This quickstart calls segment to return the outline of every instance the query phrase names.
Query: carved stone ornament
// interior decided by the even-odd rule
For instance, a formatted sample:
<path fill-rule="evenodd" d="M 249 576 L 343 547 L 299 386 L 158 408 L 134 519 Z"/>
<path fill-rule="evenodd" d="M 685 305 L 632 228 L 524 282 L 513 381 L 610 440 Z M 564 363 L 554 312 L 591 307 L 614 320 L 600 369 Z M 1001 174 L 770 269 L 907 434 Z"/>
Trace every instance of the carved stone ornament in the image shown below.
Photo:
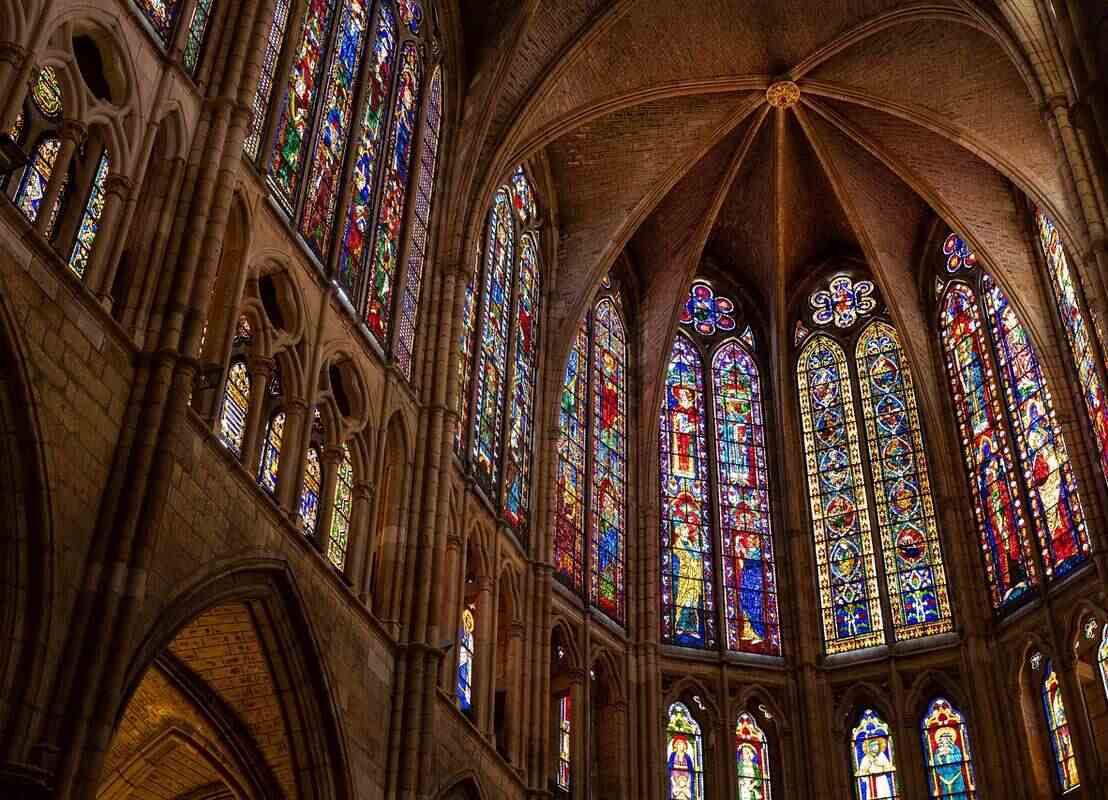
<path fill-rule="evenodd" d="M 767 90 L 766 94 L 767 102 L 772 106 L 776 108 L 786 108 L 796 104 L 800 98 L 800 89 L 793 81 L 780 81 L 771 85 Z"/>

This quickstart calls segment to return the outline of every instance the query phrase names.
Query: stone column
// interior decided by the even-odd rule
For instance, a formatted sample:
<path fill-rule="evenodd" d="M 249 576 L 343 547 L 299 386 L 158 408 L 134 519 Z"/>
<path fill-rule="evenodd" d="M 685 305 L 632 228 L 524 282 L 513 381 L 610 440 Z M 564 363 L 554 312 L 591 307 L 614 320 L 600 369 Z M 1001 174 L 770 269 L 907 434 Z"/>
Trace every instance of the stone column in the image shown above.
<path fill-rule="evenodd" d="M 78 147 L 87 137 L 87 128 L 79 121 L 67 119 L 62 124 L 59 134 L 60 144 L 51 172 L 34 224 L 35 231 L 49 239 L 52 213 L 51 211 L 60 198 L 75 153 Z"/>
<path fill-rule="evenodd" d="M 2 42 L 0 46 L 0 97 L 4 98 L 3 105 L 0 109 L 0 131 L 8 132 L 18 117 L 26 95 L 33 65 L 28 56 L 28 51 L 21 45 L 14 42 Z"/>
<path fill-rule="evenodd" d="M 355 589 L 360 601 L 369 606 L 371 599 L 368 593 L 368 564 L 374 541 L 371 525 L 372 515 L 371 500 L 374 495 L 374 486 L 371 482 L 363 480 L 354 482 L 350 529 L 348 533 L 347 552 L 345 570 L 348 579 Z"/>
<path fill-rule="evenodd" d="M 452 631 L 458 624 L 454 621 L 460 618 L 461 610 L 460 598 L 464 579 L 461 568 L 461 552 L 462 540 L 457 531 L 451 530 L 446 538 L 446 567 L 445 571 L 446 587 L 442 597 L 442 603 L 439 613 L 439 631 Z M 451 659 L 443 659 L 440 669 L 439 686 L 449 692 L 449 686 Z"/>
<path fill-rule="evenodd" d="M 589 776 L 588 751 L 586 745 L 590 733 L 591 717 L 591 709 L 588 705 L 586 671 L 582 669 L 575 669 L 570 672 L 571 725 L 570 738 L 570 800 L 585 800 Z M 556 738 L 550 751 L 554 757 L 553 762 L 556 768 L 560 743 Z"/>
<path fill-rule="evenodd" d="M 264 357 L 252 357 L 250 361 L 250 401 L 245 424 L 241 457 L 242 462 L 251 476 L 256 476 L 260 460 L 259 439 L 263 422 L 262 415 L 265 404 L 265 393 L 276 366 L 273 359 Z"/>
<path fill-rule="evenodd" d="M 495 669 L 496 621 L 493 609 L 493 592 L 494 580 L 489 576 L 480 576 L 477 580 L 477 587 L 475 645 L 475 667 L 473 679 L 473 695 L 476 712 L 477 727 L 487 739 L 491 734 L 492 708 L 494 682 L 491 675 Z"/>
<path fill-rule="evenodd" d="M 510 625 L 508 647 L 509 684 L 506 688 L 507 694 L 507 707 L 505 715 L 505 730 L 506 748 L 509 759 L 519 769 L 522 765 L 521 753 L 522 749 L 522 727 L 521 723 L 523 690 L 522 681 L 522 658 L 525 630 L 524 623 L 514 620 Z"/>
<path fill-rule="evenodd" d="M 285 400 L 283 408 L 285 415 L 285 425 L 282 440 L 276 496 L 279 504 L 288 515 L 294 514 L 297 508 L 301 478 L 298 468 L 300 461 L 298 449 L 308 410 L 306 402 L 299 399 Z"/>
<path fill-rule="evenodd" d="M 115 249 L 114 244 L 122 210 L 130 194 L 132 186 L 131 181 L 125 176 L 112 172 L 106 178 L 104 204 L 98 226 L 96 237 L 84 279 L 90 290 L 94 292 L 104 307 L 110 310 L 112 303 L 111 291 L 118 262 L 110 258 Z"/>
<path fill-rule="evenodd" d="M 329 538 L 335 507 L 335 495 L 339 468 L 343 459 L 343 449 L 338 446 L 324 446 L 320 455 L 322 472 L 315 533 L 310 537 L 317 549 L 326 556 L 329 545 Z M 348 548 L 349 546 L 349 530 L 348 532 Z"/>

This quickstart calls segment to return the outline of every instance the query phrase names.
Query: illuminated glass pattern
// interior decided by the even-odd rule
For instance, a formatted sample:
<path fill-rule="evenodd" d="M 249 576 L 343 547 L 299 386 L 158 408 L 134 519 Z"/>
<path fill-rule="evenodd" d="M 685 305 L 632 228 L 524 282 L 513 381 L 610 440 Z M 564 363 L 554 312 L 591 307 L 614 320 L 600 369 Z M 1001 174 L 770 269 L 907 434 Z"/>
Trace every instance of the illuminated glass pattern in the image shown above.
<path fill-rule="evenodd" d="M 336 478 L 332 517 L 327 550 L 327 558 L 339 570 L 344 570 L 353 506 L 353 466 L 349 445 L 344 443 L 342 460 L 339 464 Z"/>
<path fill-rule="evenodd" d="M 321 117 L 315 133 L 315 142 L 300 220 L 300 232 L 314 253 L 323 260 L 327 258 L 338 198 L 342 164 L 349 135 L 351 113 L 354 100 L 354 85 L 358 75 L 368 17 L 368 0 L 344 0 L 338 19 L 337 46 L 326 81 Z"/>
<path fill-rule="evenodd" d="M 168 46 L 181 4 L 181 0 L 133 0 L 154 30 L 163 46 Z"/>
<path fill-rule="evenodd" d="M 318 521 L 319 505 L 321 482 L 321 462 L 319 450 L 314 444 L 308 450 L 305 465 L 304 482 L 298 510 L 305 534 L 311 535 L 315 533 Z"/>
<path fill-rule="evenodd" d="M 856 800 L 894 799 L 899 797 L 898 791 L 893 741 L 889 727 L 873 709 L 863 711 L 851 735 L 853 769 Z"/>
<path fill-rule="evenodd" d="M 704 800 L 704 778 L 703 739 L 700 726 L 684 703 L 676 702 L 669 707 L 667 718 L 666 741 L 666 800 Z"/>
<path fill-rule="evenodd" d="M 269 168 L 269 180 L 276 193 L 290 206 L 294 201 L 303 173 L 307 133 L 317 98 L 324 60 L 324 51 L 334 6 L 334 0 L 308 0 L 303 20 L 301 39 L 294 53 L 279 116 Z"/>
<path fill-rule="evenodd" d="M 417 115 L 422 87 L 422 61 L 417 46 L 412 42 L 406 42 L 401 50 L 399 75 L 394 107 L 388 157 L 385 168 L 379 214 L 371 254 L 370 284 L 366 317 L 369 329 L 381 343 L 385 343 L 390 328 L 392 296 L 398 265 L 401 229 L 406 206 L 410 167 L 412 158 Z"/>
<path fill-rule="evenodd" d="M 977 266 L 976 258 L 965 241 L 954 233 L 950 233 L 944 241 L 943 248 L 943 253 L 946 258 L 946 268 L 948 273 L 953 274 L 963 269 L 970 270 Z"/>
<path fill-rule="evenodd" d="M 70 257 L 68 266 L 79 277 L 83 277 L 89 261 L 103 211 L 106 194 L 106 182 L 110 165 L 110 161 L 107 150 L 104 150 L 100 158 Z"/>
<path fill-rule="evenodd" d="M 1012 454 L 1002 416 L 999 389 L 990 363 L 975 292 L 961 281 L 953 281 L 948 285 L 941 307 L 941 334 L 966 463 L 994 609 L 1001 609 L 1020 599 L 1037 583 L 1023 513 L 1020 505 Z"/>
<path fill-rule="evenodd" d="M 894 327 L 880 320 L 870 323 L 856 345 L 856 362 L 870 464 L 873 474 L 874 497 L 894 631 L 899 640 L 951 631 L 952 619 L 919 416 L 911 373 Z"/>
<path fill-rule="evenodd" d="M 977 797 L 975 776 L 968 732 L 963 716 L 945 699 L 940 697 L 931 702 L 921 724 L 921 732 L 925 765 L 927 773 L 931 798 L 953 798 L 957 800 L 972 800 Z"/>
<path fill-rule="evenodd" d="M 247 414 L 249 407 L 251 386 L 246 360 L 240 358 L 231 362 L 225 384 L 223 400 L 220 413 L 220 439 L 227 448 L 237 456 L 241 456 Z"/>
<path fill-rule="evenodd" d="M 400 21 L 404 23 L 413 34 L 419 33 L 419 27 L 423 20 L 423 9 L 419 4 L 418 0 L 398 0 L 400 7 Z"/>
<path fill-rule="evenodd" d="M 559 699 L 559 736 L 557 783 L 558 787 L 566 791 L 570 790 L 571 768 L 572 703 L 571 696 L 565 695 Z"/>
<path fill-rule="evenodd" d="M 712 361 L 713 393 L 718 484 L 717 500 L 721 522 L 724 605 L 728 649 L 780 656 L 781 648 L 775 572 L 768 471 L 765 446 L 764 419 L 759 370 L 753 357 L 739 341 L 729 339 L 717 349 Z"/>
<path fill-rule="evenodd" d="M 361 130 L 351 179 L 353 184 L 350 204 L 347 211 L 338 266 L 338 284 L 350 298 L 359 288 L 365 268 L 368 231 L 389 105 L 388 101 L 395 64 L 396 40 L 396 19 L 389 3 L 383 1 L 379 6 L 376 29 L 373 44 L 372 60 L 361 118 Z"/>
<path fill-rule="evenodd" d="M 472 697 L 473 675 L 475 644 L 475 613 L 473 607 L 469 606 L 463 609 L 459 637 L 459 651 L 456 686 L 456 696 L 462 711 L 469 711 L 472 707 Z"/>
<path fill-rule="evenodd" d="M 440 65 L 434 71 L 429 87 L 429 95 L 422 132 L 423 138 L 413 215 L 409 224 L 409 253 L 401 303 L 398 333 L 394 341 L 394 355 L 398 365 L 406 377 L 411 377 L 412 356 L 423 274 L 428 244 L 428 227 L 433 195 L 442 111 L 442 70 Z"/>
<path fill-rule="evenodd" d="M 1034 526 L 1039 539 L 1045 572 L 1048 579 L 1065 575 L 1085 560 L 1089 546 L 1080 498 L 1064 440 L 1056 420 L 1050 391 L 1033 346 L 1006 295 L 988 274 L 983 274 L 981 283 L 1009 413 L 1019 450 L 1023 472 L 1031 503 Z"/>
<path fill-rule="evenodd" d="M 461 332 L 458 344 L 462 356 L 459 360 L 457 377 L 459 386 L 457 408 L 459 420 L 455 429 L 454 447 L 456 454 L 461 455 L 463 450 L 463 438 L 462 429 L 469 417 L 471 408 L 470 381 L 476 326 L 476 296 L 475 285 L 478 280 L 480 255 L 478 251 L 475 265 L 466 287 L 463 300 Z"/>
<path fill-rule="evenodd" d="M 697 281 L 691 285 L 688 298 L 679 318 L 680 323 L 691 327 L 702 336 L 712 336 L 718 330 L 725 332 L 734 331 L 736 324 L 733 314 L 735 306 L 732 300 L 722 296 L 717 296 L 711 286 L 707 282 Z"/>
<path fill-rule="evenodd" d="M 1103 689 L 1108 697 L 1108 625 L 1104 625 L 1101 638 L 1097 651 L 1097 661 Z"/>
<path fill-rule="evenodd" d="M 62 97 L 61 88 L 55 70 L 48 65 L 39 70 L 35 81 L 31 88 L 31 96 L 38 110 L 47 118 L 57 118 L 62 112 Z"/>
<path fill-rule="evenodd" d="M 743 712 L 737 719 L 735 735 L 735 752 L 738 789 L 738 797 L 754 800 L 772 800 L 769 748 L 765 734 L 750 714 Z"/>
<path fill-rule="evenodd" d="M 1060 685 L 1052 660 L 1047 659 L 1043 668 L 1044 675 L 1041 687 L 1041 698 L 1051 745 L 1057 782 L 1063 794 L 1080 786 L 1080 782 L 1068 718 Z"/>
<path fill-rule="evenodd" d="M 1062 323 L 1081 387 L 1086 410 L 1098 450 L 1099 462 L 1102 473 L 1108 481 L 1108 404 L 1098 370 L 1097 359 L 1088 324 L 1079 297 L 1079 289 L 1070 268 L 1065 248 L 1053 223 L 1042 211 L 1037 211 L 1035 217 L 1041 244 L 1045 257 L 1056 307 Z"/>
<path fill-rule="evenodd" d="M 535 233 L 529 232 L 522 235 L 517 298 L 514 322 L 515 345 L 512 385 L 509 393 L 510 403 L 505 460 L 505 486 L 504 515 L 509 525 L 518 532 L 525 531 L 529 509 L 530 493 L 531 446 L 533 423 L 532 417 L 536 378 L 539 322 L 538 311 L 541 278 L 538 265 L 538 243 Z"/>
<path fill-rule="evenodd" d="M 197 0 L 189 26 L 182 58 L 185 69 L 191 74 L 196 74 L 210 19 L 214 0 Z"/>
<path fill-rule="evenodd" d="M 624 621 L 624 553 L 627 528 L 626 513 L 626 470 L 628 430 L 626 388 L 627 342 L 623 324 L 612 301 L 606 297 L 596 305 L 593 315 L 593 399 L 590 563 L 591 567 L 590 601 L 614 621 Z"/>
<path fill-rule="evenodd" d="M 575 591 L 582 591 L 584 553 L 586 480 L 586 449 L 587 429 L 589 321 L 585 319 L 580 325 L 564 369 L 559 409 L 554 536 L 554 568 L 557 576 Z"/>
<path fill-rule="evenodd" d="M 477 480 L 487 493 L 493 494 L 499 475 L 504 397 L 504 383 L 507 360 L 511 294 L 514 281 L 514 261 L 515 237 L 509 197 L 505 191 L 499 191 L 489 212 L 486 230 L 484 277 L 482 292 L 483 315 L 476 362 L 477 395 L 473 415 L 472 458 Z"/>
<path fill-rule="evenodd" d="M 276 492 L 282 444 L 286 417 L 284 412 L 277 412 L 270 419 L 266 429 L 262 450 L 257 481 L 260 486 L 271 494 Z"/>
<path fill-rule="evenodd" d="M 252 103 L 250 125 L 243 147 L 245 152 L 252 162 L 258 159 L 261 137 L 270 104 L 278 61 L 290 10 L 290 0 L 276 0 L 273 20 L 268 34 L 260 72 L 258 85 Z"/>
<path fill-rule="evenodd" d="M 845 329 L 852 327 L 860 317 L 873 312 L 876 308 L 876 302 L 872 295 L 874 288 L 872 281 L 866 280 L 853 281 L 849 276 L 837 276 L 830 281 L 828 288 L 818 290 L 809 297 L 809 304 L 813 310 L 812 320 L 817 325 L 827 325 L 833 322 L 836 328 Z"/>
<path fill-rule="evenodd" d="M 817 335 L 810 339 L 799 357 L 798 378 L 803 434 L 825 646 L 830 654 L 881 644 L 885 641 L 867 501 L 851 384 L 846 359 L 841 347 L 827 336 Z"/>
<path fill-rule="evenodd" d="M 60 148 L 60 140 L 52 136 L 41 139 L 31 155 L 30 160 L 25 168 L 14 199 L 15 204 L 29 221 L 33 223 L 37 219 Z M 59 199 L 64 195 L 64 191 L 59 195 Z M 57 214 L 57 206 L 52 213 Z"/>
<path fill-rule="evenodd" d="M 662 638 L 665 643 L 694 647 L 711 648 L 716 645 L 712 549 L 708 487 L 708 468 L 703 371 L 700 354 L 691 340 L 679 332 L 675 338 L 665 379 L 665 395 L 661 411 L 660 435 L 662 598 Z"/>
<path fill-rule="evenodd" d="M 535 222 L 538 216 L 537 204 L 529 181 L 521 164 L 511 176 L 509 186 L 512 204 L 521 223 L 525 225 Z"/>

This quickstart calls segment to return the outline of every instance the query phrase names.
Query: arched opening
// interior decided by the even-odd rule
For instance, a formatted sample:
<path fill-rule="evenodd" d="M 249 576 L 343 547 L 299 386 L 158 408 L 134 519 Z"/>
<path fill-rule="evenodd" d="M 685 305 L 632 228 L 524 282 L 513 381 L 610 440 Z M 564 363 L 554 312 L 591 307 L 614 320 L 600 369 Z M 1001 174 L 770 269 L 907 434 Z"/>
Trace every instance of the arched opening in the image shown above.
<path fill-rule="evenodd" d="M 235 569 L 220 568 L 221 576 L 199 585 L 165 613 L 143 643 L 129 669 L 124 700 L 98 778 L 97 799 L 144 797 L 287 797 L 291 798 L 347 796 L 339 734 L 312 630 L 302 611 L 297 590 L 280 564 L 257 564 Z"/>
<path fill-rule="evenodd" d="M 1026 742 L 1026 764 L 1028 772 L 1026 780 L 1035 796 L 1048 797 L 1058 792 L 1058 778 L 1050 728 L 1043 700 L 1043 688 L 1048 672 L 1052 667 L 1052 661 L 1049 656 L 1033 646 L 1026 652 L 1020 669 L 1019 690 L 1020 698 L 1019 709 Z"/>
<path fill-rule="evenodd" d="M 387 429 L 385 452 L 377 497 L 375 549 L 371 559 L 370 590 L 373 611 L 381 620 L 395 625 L 399 624 L 399 594 L 402 584 L 402 570 L 406 537 L 404 528 L 409 468 L 409 462 L 403 424 L 399 416 L 394 416 Z"/>
<path fill-rule="evenodd" d="M 1081 699 L 1090 724 L 1096 748 L 1102 763 L 1108 763 L 1108 627 L 1094 613 L 1089 613 L 1082 620 L 1073 643 L 1075 654 L 1075 672 L 1081 692 Z"/>
<path fill-rule="evenodd" d="M 589 776 L 591 789 L 591 797 L 626 797 L 628 788 L 626 767 L 629 762 L 626 731 L 627 708 L 624 700 L 619 676 L 610 660 L 605 656 L 595 661 L 590 672 L 589 746 L 590 758 Z"/>
<path fill-rule="evenodd" d="M 551 635 L 550 662 L 550 756 L 548 768 L 550 790 L 556 797 L 565 798 L 581 796 L 577 786 L 581 781 L 579 752 L 584 719 L 582 712 L 583 679 L 582 672 L 577 663 L 574 647 L 568 629 L 556 624 Z"/>
<path fill-rule="evenodd" d="M 514 762 L 518 755 L 516 738 L 517 732 L 518 699 L 521 688 L 519 684 L 521 677 L 520 663 L 523 640 L 523 625 L 518 619 L 517 600 L 512 574 L 508 569 L 501 572 L 497 593 L 496 648 L 494 655 L 495 671 L 495 689 L 493 709 L 493 730 L 496 749 L 506 759 Z"/>

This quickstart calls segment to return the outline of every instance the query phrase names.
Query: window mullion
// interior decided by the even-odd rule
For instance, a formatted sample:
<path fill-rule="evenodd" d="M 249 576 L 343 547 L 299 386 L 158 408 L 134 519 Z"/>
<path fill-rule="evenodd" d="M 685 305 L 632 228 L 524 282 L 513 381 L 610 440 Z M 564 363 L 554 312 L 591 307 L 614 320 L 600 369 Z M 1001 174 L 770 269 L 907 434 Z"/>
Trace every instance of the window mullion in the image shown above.
<path fill-rule="evenodd" d="M 878 484 L 877 472 L 870 459 L 870 444 L 865 424 L 867 410 L 862 406 L 861 377 L 859 372 L 856 347 L 860 337 L 868 326 L 862 326 L 849 344 L 847 355 L 848 372 L 847 379 L 851 382 L 855 416 L 855 429 L 858 441 L 864 489 L 867 497 L 871 544 L 874 549 L 879 595 L 878 601 L 883 615 L 883 628 L 886 646 L 896 641 L 895 625 L 887 574 L 888 570 L 895 569 L 895 564 L 886 564 L 882 538 L 883 533 L 877 504 L 882 501 L 877 492 Z"/>
<path fill-rule="evenodd" d="M 376 242 L 376 230 L 384 188 L 385 173 L 388 169 L 386 161 L 392 156 L 390 145 L 395 116 L 396 97 L 399 85 L 404 45 L 414 38 L 406 34 L 408 28 L 402 24 L 396 24 L 396 39 L 392 60 L 393 67 L 385 107 L 383 111 L 379 158 L 368 207 L 366 238 L 362 258 L 362 287 L 355 292 L 358 296 L 357 308 L 362 322 L 365 322 L 371 282 L 372 256 Z M 389 342 L 380 342 L 387 358 L 389 354 Z M 368 40 L 374 41 L 376 28 Z"/>
<path fill-rule="evenodd" d="M 704 400 L 705 413 L 704 428 L 707 445 L 707 471 L 709 516 L 712 523 L 709 538 L 713 546 L 712 558 L 714 575 L 710 586 L 705 582 L 705 590 L 713 593 L 715 601 L 715 612 L 717 628 L 717 649 L 721 652 L 727 652 L 729 645 L 727 638 L 726 589 L 723 583 L 723 536 L 722 510 L 718 501 L 720 481 L 718 456 L 718 443 L 716 425 L 715 370 L 712 351 L 705 346 L 702 350 L 703 365 L 701 390 Z"/>
<path fill-rule="evenodd" d="M 594 418 L 595 404 L 594 400 L 595 382 L 594 378 L 595 362 L 595 328 L 593 312 L 595 305 L 586 314 L 587 324 L 586 382 L 585 421 L 585 483 L 582 494 L 583 509 L 582 528 L 582 595 L 587 610 L 592 606 L 592 544 L 594 533 L 592 521 L 592 499 L 595 474 L 594 444 L 596 433 L 594 429 Z"/>

